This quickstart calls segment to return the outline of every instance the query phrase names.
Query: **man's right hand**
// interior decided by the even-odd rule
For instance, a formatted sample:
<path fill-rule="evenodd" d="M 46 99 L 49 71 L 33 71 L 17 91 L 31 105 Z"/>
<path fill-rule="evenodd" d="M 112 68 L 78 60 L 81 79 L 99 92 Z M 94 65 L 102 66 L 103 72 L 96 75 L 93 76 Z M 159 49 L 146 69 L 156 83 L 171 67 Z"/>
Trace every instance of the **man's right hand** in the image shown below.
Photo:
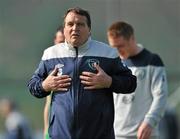
<path fill-rule="evenodd" d="M 58 70 L 58 68 L 55 68 L 42 83 L 42 85 L 43 89 L 47 92 L 54 91 L 67 91 L 69 86 L 71 85 L 71 80 L 70 76 L 66 75 L 63 75 L 57 76 Z"/>
<path fill-rule="evenodd" d="M 137 139 L 150 139 L 151 134 L 153 129 L 152 128 L 148 123 L 142 122 L 142 123 L 138 129 L 137 135 Z"/>

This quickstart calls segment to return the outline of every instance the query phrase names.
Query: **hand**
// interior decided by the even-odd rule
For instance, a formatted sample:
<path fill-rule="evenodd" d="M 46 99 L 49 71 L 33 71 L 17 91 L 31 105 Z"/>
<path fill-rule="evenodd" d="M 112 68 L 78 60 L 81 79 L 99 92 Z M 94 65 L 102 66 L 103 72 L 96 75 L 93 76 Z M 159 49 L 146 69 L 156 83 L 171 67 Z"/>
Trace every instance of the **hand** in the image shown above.
<path fill-rule="evenodd" d="M 71 78 L 67 75 L 63 75 L 57 76 L 58 70 L 58 68 L 55 68 L 49 75 L 42 83 L 42 85 L 43 89 L 47 92 L 52 91 L 67 91 L 69 86 L 71 85 Z"/>
<path fill-rule="evenodd" d="M 152 127 L 148 124 L 144 122 L 140 125 L 140 126 L 138 130 L 137 137 L 137 139 L 149 139 L 151 135 L 152 129 Z"/>
<path fill-rule="evenodd" d="M 100 65 L 94 64 L 95 69 L 96 67 L 97 73 L 87 72 L 82 72 L 82 75 L 80 75 L 81 83 L 85 85 L 84 89 L 93 89 L 108 88 L 110 87 L 112 82 L 112 78 L 107 74 L 105 73 L 101 67 L 98 66 Z"/>

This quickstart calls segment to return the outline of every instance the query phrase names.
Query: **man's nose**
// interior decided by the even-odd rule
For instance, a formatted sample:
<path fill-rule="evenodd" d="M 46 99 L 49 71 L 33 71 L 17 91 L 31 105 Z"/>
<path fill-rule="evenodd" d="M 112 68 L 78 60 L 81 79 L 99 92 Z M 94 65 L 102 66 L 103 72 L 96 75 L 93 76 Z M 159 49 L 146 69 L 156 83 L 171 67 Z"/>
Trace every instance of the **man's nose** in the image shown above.
<path fill-rule="evenodd" d="M 73 30 L 74 30 L 78 29 L 78 25 L 76 24 L 73 25 Z"/>
<path fill-rule="evenodd" d="M 72 29 L 74 30 L 78 27 L 76 26 L 78 25 L 74 24 Z"/>

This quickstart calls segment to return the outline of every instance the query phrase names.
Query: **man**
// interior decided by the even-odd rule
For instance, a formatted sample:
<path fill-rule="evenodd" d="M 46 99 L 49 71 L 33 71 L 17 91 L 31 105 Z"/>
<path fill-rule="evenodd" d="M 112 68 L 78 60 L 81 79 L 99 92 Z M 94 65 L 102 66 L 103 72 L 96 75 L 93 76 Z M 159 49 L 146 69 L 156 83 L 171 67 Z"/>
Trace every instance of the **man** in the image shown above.
<path fill-rule="evenodd" d="M 154 54 L 149 51 L 136 43 L 133 27 L 127 23 L 123 22 L 115 22 L 108 28 L 107 35 L 110 46 L 117 48 L 119 55 L 122 60 L 122 62 L 126 65 L 132 70 L 133 74 L 137 76 L 137 88 L 134 93 L 130 94 L 114 94 L 115 112 L 115 123 L 114 123 L 116 139 L 151 139 L 158 138 L 158 124 L 164 113 L 167 96 L 167 85 L 165 69 L 161 59 L 157 54 Z"/>
<path fill-rule="evenodd" d="M 54 43 L 55 45 L 61 43 L 63 43 L 65 39 L 63 32 L 63 27 L 62 26 L 58 27 L 58 28 L 54 37 Z"/>
<path fill-rule="evenodd" d="M 55 139 L 114 139 L 114 128 L 113 130 L 114 113 L 113 96 L 112 92 L 123 93 L 129 93 L 134 91 L 136 87 L 136 77 L 132 75 L 130 70 L 123 66 L 117 54 L 116 50 L 103 43 L 97 41 L 91 40 L 90 36 L 91 24 L 90 14 L 87 11 L 77 7 L 67 10 L 64 17 L 64 27 L 65 43 L 58 44 L 60 47 L 54 46 L 49 48 L 44 51 L 41 63 L 29 82 L 28 86 L 31 93 L 35 96 L 40 98 L 49 95 L 51 91 L 53 91 L 51 109 L 49 130 L 50 138 Z"/>
<path fill-rule="evenodd" d="M 7 133 L 6 131 L 5 139 L 31 139 L 32 137 L 28 121 L 27 120 L 24 115 L 23 115 L 19 112 L 17 107 L 14 101 L 11 100 L 6 98 L 4 98 L 0 100 L 0 113 L 5 119 L 5 126 Z"/>
<path fill-rule="evenodd" d="M 44 139 L 49 139 L 48 129 L 49 125 L 49 112 L 51 100 L 51 95 L 48 95 L 46 98 L 45 106 L 44 107 Z M 61 25 L 57 30 L 54 37 L 54 43 L 55 45 L 61 43 L 63 43 L 65 39 L 63 31 L 63 27 Z"/>

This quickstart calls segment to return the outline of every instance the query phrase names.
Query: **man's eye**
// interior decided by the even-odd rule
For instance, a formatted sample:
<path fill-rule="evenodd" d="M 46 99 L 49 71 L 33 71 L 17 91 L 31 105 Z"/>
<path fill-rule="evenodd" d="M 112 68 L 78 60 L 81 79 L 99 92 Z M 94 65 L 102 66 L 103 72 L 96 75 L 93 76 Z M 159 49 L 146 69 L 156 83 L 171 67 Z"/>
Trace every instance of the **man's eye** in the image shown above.
<path fill-rule="evenodd" d="M 67 26 L 73 26 L 73 23 L 68 23 Z"/>
<path fill-rule="evenodd" d="M 81 26 L 85 26 L 85 24 L 83 23 L 79 23 L 76 25 Z"/>

